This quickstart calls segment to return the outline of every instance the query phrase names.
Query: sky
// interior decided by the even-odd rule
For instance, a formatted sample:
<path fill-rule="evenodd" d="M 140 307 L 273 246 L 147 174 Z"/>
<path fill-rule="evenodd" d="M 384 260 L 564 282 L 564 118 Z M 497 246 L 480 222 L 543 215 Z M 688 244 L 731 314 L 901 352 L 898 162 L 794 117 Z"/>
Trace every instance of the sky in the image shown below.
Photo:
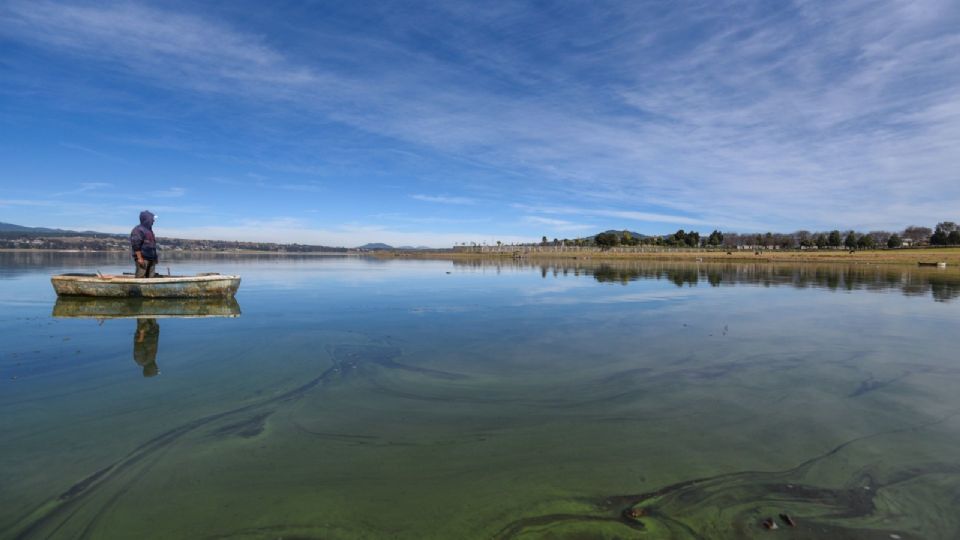
<path fill-rule="evenodd" d="M 845 229 L 890 229 L 960 220 L 960 3 L 955 0 L 743 1 L 407 1 L 53 2 L 45 0 L 3 0 L 0 14 L 0 222 L 121 233 L 129 231 L 143 208 L 157 213 L 157 236 L 356 246 L 368 242 L 445 247 L 464 242 L 513 242 L 586 236 L 611 228 L 659 235 L 682 229 L 749 232 Z"/>

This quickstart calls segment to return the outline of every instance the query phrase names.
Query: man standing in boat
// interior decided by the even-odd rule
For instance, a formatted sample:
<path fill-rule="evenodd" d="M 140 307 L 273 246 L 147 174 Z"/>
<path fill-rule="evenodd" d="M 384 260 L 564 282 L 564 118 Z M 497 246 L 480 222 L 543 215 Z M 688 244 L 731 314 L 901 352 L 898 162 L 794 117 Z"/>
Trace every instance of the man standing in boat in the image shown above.
<path fill-rule="evenodd" d="M 155 269 L 158 259 L 156 240 L 152 227 L 156 216 L 147 210 L 140 212 L 140 224 L 131 231 L 130 239 L 133 255 L 136 265 L 135 277 L 140 278 L 151 278 L 157 276 Z"/>

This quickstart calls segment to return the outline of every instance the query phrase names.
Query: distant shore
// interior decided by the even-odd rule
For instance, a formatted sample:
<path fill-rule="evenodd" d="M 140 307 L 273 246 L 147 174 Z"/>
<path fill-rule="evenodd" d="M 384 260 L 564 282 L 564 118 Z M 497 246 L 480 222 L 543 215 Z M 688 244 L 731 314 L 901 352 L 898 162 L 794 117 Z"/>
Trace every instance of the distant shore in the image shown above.
<path fill-rule="evenodd" d="M 292 251 L 246 250 L 224 250 L 220 251 L 214 250 L 177 250 L 175 251 L 161 251 L 161 257 L 175 256 L 179 254 L 194 255 L 268 255 L 291 256 L 356 256 L 369 255 L 367 253 L 352 251 L 306 251 L 302 252 Z M 0 253 L 59 253 L 82 254 L 129 254 L 129 250 L 91 250 L 69 249 L 42 249 L 20 248 L 0 248 Z"/>
<path fill-rule="evenodd" d="M 907 264 L 946 262 L 949 267 L 960 267 L 960 248 L 907 248 L 880 250 L 858 250 L 851 252 L 847 250 L 725 250 L 721 249 L 681 250 L 659 249 L 620 251 L 614 249 L 603 251 L 568 249 L 556 249 L 548 247 L 538 251 L 517 252 L 505 249 L 489 248 L 485 251 L 472 251 L 462 250 L 445 252 L 429 251 L 385 251 L 371 254 L 379 258 L 460 260 L 475 259 L 511 260 L 592 260 L 597 261 L 612 260 L 651 260 L 697 262 L 763 262 L 792 263 L 834 263 Z"/>

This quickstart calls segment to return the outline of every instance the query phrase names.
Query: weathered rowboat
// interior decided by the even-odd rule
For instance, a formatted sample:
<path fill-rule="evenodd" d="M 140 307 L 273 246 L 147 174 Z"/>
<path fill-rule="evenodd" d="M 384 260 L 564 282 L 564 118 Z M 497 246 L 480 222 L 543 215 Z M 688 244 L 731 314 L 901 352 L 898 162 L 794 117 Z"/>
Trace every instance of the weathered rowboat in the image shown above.
<path fill-rule="evenodd" d="M 137 278 L 129 275 L 67 274 L 52 276 L 51 281 L 58 296 L 127 297 L 161 298 L 233 297 L 239 287 L 241 278 L 238 276 L 210 273 L 193 276 L 166 276 L 151 278 Z"/>
<path fill-rule="evenodd" d="M 53 316 L 59 318 L 129 319 L 134 318 L 180 318 L 239 317 L 241 313 L 237 300 L 232 296 L 193 298 L 144 298 L 64 296 L 58 298 L 53 309 Z"/>
<path fill-rule="evenodd" d="M 920 261 L 922 262 L 918 262 L 918 266 L 926 266 L 942 268 L 946 268 L 947 264 L 946 262 L 928 262 Z"/>

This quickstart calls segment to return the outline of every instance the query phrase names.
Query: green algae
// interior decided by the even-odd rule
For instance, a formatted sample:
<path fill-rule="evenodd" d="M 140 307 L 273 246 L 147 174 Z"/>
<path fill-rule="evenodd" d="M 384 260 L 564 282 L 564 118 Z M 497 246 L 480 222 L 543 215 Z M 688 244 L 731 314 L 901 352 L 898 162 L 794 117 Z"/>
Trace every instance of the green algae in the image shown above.
<path fill-rule="evenodd" d="M 56 476 L 18 494 L 33 506 L 4 524 L 5 536 L 21 538 L 766 538 L 762 520 L 785 512 L 797 519 L 796 529 L 780 521 L 779 538 L 952 538 L 960 528 L 953 510 L 960 495 L 959 402 L 953 392 L 960 370 L 940 337 L 958 317 L 930 300 L 862 291 L 851 297 L 800 289 L 701 289 L 680 297 L 664 296 L 675 283 L 640 280 L 611 293 L 607 283 L 586 282 L 591 288 L 526 294 L 535 284 L 512 285 L 502 301 L 457 312 L 440 305 L 422 310 L 421 290 L 404 292 L 403 309 L 347 312 L 316 322 L 311 305 L 285 320 L 256 319 L 256 302 L 244 302 L 243 328 L 217 325 L 216 340 L 205 337 L 211 326 L 186 340 L 187 322 L 165 322 L 162 341 L 159 355 L 172 354 L 160 377 L 136 382 L 145 385 L 190 373 L 195 380 L 169 383 L 170 399 L 153 405 L 165 392 L 131 397 L 123 403 L 141 403 L 139 426 L 131 415 L 89 420 L 89 425 L 114 432 L 88 437 L 115 441 L 110 447 L 36 454 Z M 446 293 L 450 303 L 470 303 L 459 293 Z M 78 464 L 53 462 L 56 455 L 78 458 Z M 14 436 L 26 429 L 26 422 L 5 429 Z M 124 329 L 119 347 L 129 347 L 129 328 Z M 174 407 L 174 400 L 191 400 L 191 407 Z M 33 420 L 53 422 L 38 411 Z M 623 294 L 644 293 L 626 302 Z"/>

